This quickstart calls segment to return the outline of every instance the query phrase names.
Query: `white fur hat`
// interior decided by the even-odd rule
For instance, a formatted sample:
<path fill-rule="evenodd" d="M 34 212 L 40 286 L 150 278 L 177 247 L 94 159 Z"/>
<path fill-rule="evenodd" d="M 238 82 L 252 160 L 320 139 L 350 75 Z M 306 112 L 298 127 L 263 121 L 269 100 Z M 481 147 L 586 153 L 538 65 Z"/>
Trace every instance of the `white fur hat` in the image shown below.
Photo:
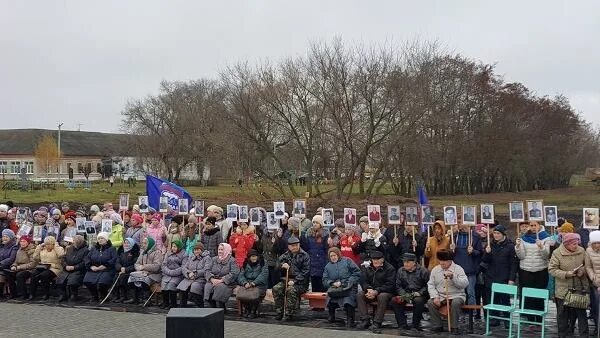
<path fill-rule="evenodd" d="M 590 243 L 600 242 L 600 231 L 598 230 L 590 232 L 589 237 L 589 243 L 592 244 Z"/>

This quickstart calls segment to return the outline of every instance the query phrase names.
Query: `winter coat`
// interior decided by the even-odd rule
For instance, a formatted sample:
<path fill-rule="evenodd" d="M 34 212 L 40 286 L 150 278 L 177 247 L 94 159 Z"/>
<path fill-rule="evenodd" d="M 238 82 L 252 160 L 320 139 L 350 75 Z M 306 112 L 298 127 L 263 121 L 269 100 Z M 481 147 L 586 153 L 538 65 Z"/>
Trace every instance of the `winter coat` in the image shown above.
<path fill-rule="evenodd" d="M 479 267 L 481 260 L 482 248 L 480 238 L 476 232 L 471 230 L 472 240 L 471 244 L 474 249 L 470 255 L 467 250 L 469 239 L 468 241 L 469 234 L 466 232 L 459 232 L 454 235 L 454 241 L 455 245 L 453 262 L 461 266 L 467 275 L 477 275 L 479 271 Z"/>
<path fill-rule="evenodd" d="M 138 258 L 134 266 L 136 271 L 142 271 L 147 273 L 150 279 L 156 282 L 160 282 L 162 278 L 161 271 L 162 264 L 163 258 L 163 253 L 159 250 L 154 247 L 149 251 L 144 251 Z"/>
<path fill-rule="evenodd" d="M 550 236 L 542 240 L 543 248 L 541 249 L 538 248 L 537 244 L 533 243 L 529 243 L 522 240 L 519 248 L 515 248 L 516 254 L 519 259 L 519 263 L 520 269 L 530 272 L 537 272 L 545 269 L 548 267 L 548 263 L 550 247 Z"/>
<path fill-rule="evenodd" d="M 135 245 L 127 252 L 125 252 L 122 246 L 117 250 L 117 259 L 115 263 L 115 270 L 118 274 L 121 270 L 121 268 L 125 268 L 125 275 L 135 271 L 135 263 L 139 256 L 140 252 L 140 248 L 137 244 L 133 244 Z"/>
<path fill-rule="evenodd" d="M 404 237 L 403 233 L 405 228 L 401 225 L 390 225 L 390 227 L 385 230 L 384 235 L 388 244 L 386 252 L 386 260 L 396 268 L 402 266 L 402 262 L 403 248 L 399 242 L 397 246 L 393 242 L 395 235 L 396 235 L 400 241 L 400 237 Z"/>
<path fill-rule="evenodd" d="M 166 242 L 166 246 L 167 250 L 170 250 L 171 248 L 172 243 L 177 240 L 182 240 L 182 237 L 180 231 L 181 227 L 177 224 L 171 223 L 168 229 L 167 228 Z"/>
<path fill-rule="evenodd" d="M 260 261 L 253 265 L 247 263 L 243 266 L 238 276 L 238 285 L 243 286 L 247 283 L 253 283 L 262 290 L 266 290 L 268 282 L 268 269 L 267 265 Z"/>
<path fill-rule="evenodd" d="M 425 268 L 417 264 L 413 271 L 409 271 L 402 267 L 397 271 L 396 276 L 396 295 L 412 294 L 414 292 L 418 292 L 422 297 L 427 291 L 428 285 L 427 285 L 430 276 L 430 272 Z"/>
<path fill-rule="evenodd" d="M 228 238 L 230 234 L 230 232 L 232 228 L 232 222 L 226 219 L 221 219 L 216 222 L 215 227 L 217 229 L 220 231 L 220 235 L 222 236 L 219 242 L 217 243 L 228 243 Z"/>
<path fill-rule="evenodd" d="M 428 292 L 431 299 L 438 297 L 442 300 L 446 299 L 445 279 L 448 281 L 448 298 L 450 299 L 461 298 L 464 302 L 466 298 L 465 288 L 469 285 L 469 280 L 462 267 L 454 263 L 452 263 L 447 270 L 444 270 L 439 264 L 431 271 L 428 283 Z M 454 274 L 451 279 L 447 279 L 443 276 L 445 271 L 450 271 Z"/>
<path fill-rule="evenodd" d="M 69 245 L 65 250 L 65 255 L 62 264 L 63 269 L 57 279 L 56 284 L 61 285 L 66 283 L 69 285 L 81 285 L 83 279 L 87 269 L 85 263 L 85 261 L 89 253 L 89 250 L 85 241 L 81 246 L 76 248 L 74 244 Z M 74 271 L 67 271 L 65 266 L 74 266 Z"/>
<path fill-rule="evenodd" d="M 187 256 L 184 250 L 180 250 L 176 253 L 172 253 L 170 249 L 169 252 L 163 262 L 161 267 L 162 275 L 161 286 L 162 290 L 167 290 L 176 291 L 179 284 L 183 278 L 182 269 L 182 265 L 184 265 L 187 258 Z"/>
<path fill-rule="evenodd" d="M 414 251 L 413 248 L 413 239 L 412 232 L 407 233 L 404 231 L 399 237 L 399 245 L 402 251 L 402 254 L 407 253 L 412 253 L 416 255 L 418 261 L 423 256 L 425 248 L 426 240 L 426 234 L 425 236 L 419 233 L 415 230 L 415 240 L 417 244 Z M 390 241 L 389 241 L 388 247 L 394 244 Z M 399 266 L 403 266 L 402 261 L 399 261 Z"/>
<path fill-rule="evenodd" d="M 90 251 L 86 259 L 86 263 L 87 271 L 84 277 L 84 283 L 112 285 L 115 273 L 115 265 L 117 258 L 117 253 L 110 240 L 109 240 L 106 245 L 101 245 L 97 243 Z M 91 270 L 91 266 L 104 266 L 105 270 L 95 271 Z"/>
<path fill-rule="evenodd" d="M 223 238 L 218 228 L 214 228 L 210 229 L 203 232 L 200 240 L 205 250 L 209 251 L 211 257 L 217 256 L 219 243 L 223 243 Z"/>
<path fill-rule="evenodd" d="M 390 263 L 384 261 L 383 267 L 374 268 L 372 264 L 362 270 L 361 274 L 360 283 L 363 291 L 365 292 L 369 289 L 373 289 L 379 293 L 386 293 L 395 294 L 395 279 L 396 271 Z"/>
<path fill-rule="evenodd" d="M 183 278 L 177 287 L 180 291 L 185 291 L 189 288 L 192 293 L 199 295 L 203 295 L 204 286 L 206 283 L 205 275 L 212 265 L 212 259 L 209 252 L 205 250 L 198 256 L 193 254 L 188 257 L 182 267 L 182 272 Z M 189 273 L 194 272 L 194 278 L 189 278 Z"/>
<path fill-rule="evenodd" d="M 580 290 L 582 289 L 588 292 L 589 286 L 586 270 L 582 269 L 584 273 L 582 277 L 566 277 L 566 273 L 573 270 L 581 265 L 585 263 L 585 251 L 582 247 L 578 246 L 575 252 L 571 252 L 565 248 L 563 244 L 553 252 L 552 256 L 549 263 L 548 270 L 551 275 L 555 277 L 555 297 L 559 299 L 564 299 L 568 289 L 574 287 Z"/>
<path fill-rule="evenodd" d="M 32 242 L 25 248 L 19 248 L 16 254 L 15 260 L 11 266 L 15 266 L 17 269 L 17 271 L 33 270 L 39 263 L 39 257 L 34 256 L 36 246 Z"/>
<path fill-rule="evenodd" d="M 165 226 L 161 224 L 157 225 L 159 226 L 154 227 L 150 224 L 146 229 L 146 234 L 151 237 L 155 240 L 155 244 L 154 249 L 156 249 L 160 251 L 164 254 L 167 250 L 166 249 L 165 242 L 166 238 L 167 230 Z"/>
<path fill-rule="evenodd" d="M 113 224 L 111 234 L 110 232 L 108 240 L 109 239 L 115 249 L 115 250 L 122 246 L 124 239 L 124 234 L 125 230 L 123 226 L 123 225 L 116 223 L 117 224 Z"/>
<path fill-rule="evenodd" d="M 486 266 L 486 270 L 484 274 L 484 282 L 486 287 L 490 287 L 494 283 L 506 284 L 510 281 L 516 282 L 516 276 L 518 268 L 518 264 L 514 248 L 514 242 L 506 237 L 505 240 L 500 243 L 492 240 L 490 253 L 483 253 L 482 261 Z"/>
<path fill-rule="evenodd" d="M 451 242 L 450 238 L 446 234 L 446 229 L 445 225 L 439 223 L 435 223 L 433 229 L 435 229 L 435 226 L 441 226 L 442 232 L 443 234 L 440 240 L 434 236 L 428 238 L 426 243 L 430 250 L 425 249 L 425 257 L 429 258 L 428 267 L 427 267 L 429 271 L 432 271 L 434 267 L 439 264 L 437 257 L 437 252 L 444 249 L 449 250 Z"/>
<path fill-rule="evenodd" d="M 600 251 L 594 251 L 591 246 L 586 249 L 585 267 L 588 277 L 593 284 L 596 288 L 600 287 Z"/>
<path fill-rule="evenodd" d="M 354 261 L 346 257 L 340 257 L 338 261 L 334 263 L 330 261 L 324 268 L 322 284 L 327 288 L 332 287 L 334 282 L 341 282 L 342 288 L 352 286 L 348 291 L 344 291 L 343 296 L 332 298 L 327 295 L 327 304 L 336 303 L 339 307 L 343 308 L 345 304 L 355 307 L 356 305 L 356 296 L 361 274 L 359 267 Z"/>
<path fill-rule="evenodd" d="M 142 240 L 142 236 L 144 233 L 144 229 L 141 227 L 129 227 L 126 232 L 125 237 L 126 238 L 132 238 L 135 242 L 136 244 L 140 245 Z"/>
<path fill-rule="evenodd" d="M 0 246 L 0 270 L 4 269 L 8 269 L 15 261 L 17 252 L 19 248 L 18 242 L 14 238 L 6 244 Z"/>
<path fill-rule="evenodd" d="M 192 237 L 185 237 L 183 241 L 185 250 L 188 256 L 192 256 L 193 254 L 194 248 L 197 242 L 198 242 L 199 237 L 197 234 Z"/>
<path fill-rule="evenodd" d="M 351 237 L 345 234 L 341 238 L 339 243 L 342 256 L 346 257 L 352 260 L 355 264 L 360 265 L 362 261 L 359 254 L 359 248 L 361 237 L 355 234 Z"/>
<path fill-rule="evenodd" d="M 225 303 L 233 293 L 233 288 L 237 285 L 237 281 L 240 270 L 234 258 L 230 256 L 224 262 L 220 262 L 217 255 L 212 258 L 211 268 L 204 274 L 207 281 L 204 291 L 204 297 L 205 301 L 211 300 Z M 223 283 L 216 285 L 212 284 L 211 278 L 222 279 Z"/>
<path fill-rule="evenodd" d="M 327 253 L 329 248 L 327 242 L 327 238 L 322 237 L 319 243 L 316 237 L 308 236 L 305 238 L 306 243 L 306 247 L 305 249 L 308 254 L 310 258 L 310 276 L 317 277 L 322 277 L 324 268 L 327 263 Z"/>
<path fill-rule="evenodd" d="M 274 235 L 276 238 L 276 234 L 264 234 L 261 239 L 263 259 L 264 259 L 266 265 L 270 267 L 274 267 L 276 265 L 278 253 L 277 247 L 274 242 Z"/>
<path fill-rule="evenodd" d="M 289 272 L 289 279 L 294 280 L 296 284 L 301 284 L 307 288 L 310 280 L 310 268 L 311 266 L 310 257 L 304 250 L 300 249 L 297 254 L 293 254 L 289 251 L 287 251 L 279 257 L 275 269 L 279 270 L 279 274 L 283 280 L 284 277 L 285 279 L 286 273 L 285 269 L 281 269 L 281 265 L 284 263 L 288 263 L 290 265 Z"/>
<path fill-rule="evenodd" d="M 370 260 L 369 259 L 372 251 L 379 251 L 386 255 L 387 245 L 387 238 L 378 231 L 375 235 L 371 235 L 370 232 L 366 232 L 362 233 L 360 242 L 359 247 L 360 258 L 364 261 Z"/>
<path fill-rule="evenodd" d="M 58 275 L 62 269 L 61 261 L 65 253 L 64 249 L 57 244 L 56 244 L 52 251 L 48 251 L 40 245 L 36 248 L 35 256 L 39 257 L 40 264 L 50 264 L 50 270 Z"/>
<path fill-rule="evenodd" d="M 229 243 L 231 246 L 234 253 L 235 258 L 236 262 L 241 269 L 247 257 L 248 252 L 251 250 L 255 242 L 255 234 L 244 234 L 240 235 L 236 234 L 232 234 L 234 235 L 230 236 Z"/>

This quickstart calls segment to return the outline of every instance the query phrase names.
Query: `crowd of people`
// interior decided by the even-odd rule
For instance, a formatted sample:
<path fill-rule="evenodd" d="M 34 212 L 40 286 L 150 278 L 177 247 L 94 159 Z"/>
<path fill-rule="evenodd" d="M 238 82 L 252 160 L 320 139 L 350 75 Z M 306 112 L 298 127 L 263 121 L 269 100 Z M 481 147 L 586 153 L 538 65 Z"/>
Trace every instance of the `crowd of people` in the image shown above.
<path fill-rule="evenodd" d="M 58 302 L 82 301 L 79 292 L 83 286 L 89 291 L 91 303 L 111 302 L 142 305 L 157 292 L 162 296 L 161 308 L 184 307 L 213 307 L 226 309 L 226 302 L 234 295 L 241 302 L 245 318 L 260 317 L 260 305 L 268 289 L 272 290 L 277 320 L 291 320 L 298 313 L 300 296 L 308 291 L 327 293 L 328 321 L 336 322 L 336 310 L 344 310 L 346 326 L 380 332 L 386 308 L 392 307 L 400 331 L 422 329 L 423 312 L 428 311 L 431 331 L 442 332 L 449 326 L 452 334 L 461 334 L 459 326 L 463 304 L 490 304 L 493 282 L 549 290 L 557 310 L 558 333 L 560 337 L 572 336 L 576 327 L 580 336 L 589 335 L 587 306 L 591 311 L 596 333 L 598 324 L 598 295 L 600 288 L 600 231 L 590 231 L 561 219 L 556 232 L 548 233 L 544 226 L 534 221 L 519 223 L 519 232 L 514 240 L 509 238 L 507 228 L 500 224 L 470 226 L 463 224 L 459 214 L 456 225 L 448 226 L 438 219 L 425 232 L 406 224 L 402 213 L 398 225 L 385 225 L 370 222 L 367 216 L 360 217 L 358 226 L 346 226 L 343 219 L 337 219 L 332 227 L 326 227 L 319 211 L 313 218 L 284 217 L 276 230 L 266 226 L 266 216 L 259 227 L 223 218 L 223 209 L 214 205 L 208 207 L 203 217 L 196 216 L 192 208 L 189 215 L 161 214 L 152 209 L 146 214 L 136 205 L 126 211 L 116 211 L 110 202 L 72 211 L 68 203 L 53 204 L 26 215 L 25 220 L 42 227 L 41 240 L 34 241 L 32 230 L 24 234 L 15 214 L 21 211 L 9 202 L 0 206 L 0 291 L 3 299 L 18 298 L 25 300 L 50 299 L 53 285 L 59 292 Z M 85 217 L 97 225 L 98 233 L 93 235 L 78 232 L 75 224 L 77 217 Z M 575 306 L 569 297 L 572 290 L 582 290 L 589 301 Z M 543 301 L 527 300 L 525 306 L 531 309 L 544 310 Z M 496 295 L 493 303 L 510 305 L 508 296 Z M 112 220 L 111 232 L 102 232 L 102 224 L 105 219 Z M 407 305 L 413 313 L 410 324 L 406 315 Z M 531 315 L 528 319 L 533 322 L 540 322 L 542 317 Z M 490 326 L 497 327 L 501 322 L 491 319 Z M 376 308 L 373 317 L 368 313 L 371 306 Z M 475 318 L 481 319 L 482 313 L 476 310 Z M 449 315 L 450 323 L 447 327 L 444 318 Z"/>

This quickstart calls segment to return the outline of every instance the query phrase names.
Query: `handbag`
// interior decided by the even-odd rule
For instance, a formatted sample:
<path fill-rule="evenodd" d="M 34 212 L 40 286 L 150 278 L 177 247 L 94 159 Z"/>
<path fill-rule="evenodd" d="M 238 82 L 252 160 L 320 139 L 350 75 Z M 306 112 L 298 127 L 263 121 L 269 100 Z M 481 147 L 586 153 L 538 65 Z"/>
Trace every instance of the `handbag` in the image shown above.
<path fill-rule="evenodd" d="M 564 299 L 564 306 L 566 306 L 577 309 L 586 309 L 589 307 L 590 299 L 589 295 L 586 289 L 584 288 L 583 283 L 579 278 L 573 277 L 572 284 L 572 288 L 568 289 Z M 575 288 L 575 279 L 578 279 L 581 285 L 580 289 Z"/>
<path fill-rule="evenodd" d="M 255 286 L 253 287 L 247 288 L 243 287 L 239 287 L 236 294 L 236 298 L 241 301 L 244 302 L 249 302 L 258 301 L 259 299 L 259 288 Z"/>
<path fill-rule="evenodd" d="M 51 265 L 49 264 L 40 264 L 35 267 L 35 269 L 38 271 L 44 271 L 50 268 Z"/>
<path fill-rule="evenodd" d="M 352 283 L 348 283 L 347 285 L 343 285 L 339 287 L 332 286 L 328 288 L 327 293 L 330 298 L 339 298 L 346 297 L 351 289 L 352 289 L 353 285 Z"/>

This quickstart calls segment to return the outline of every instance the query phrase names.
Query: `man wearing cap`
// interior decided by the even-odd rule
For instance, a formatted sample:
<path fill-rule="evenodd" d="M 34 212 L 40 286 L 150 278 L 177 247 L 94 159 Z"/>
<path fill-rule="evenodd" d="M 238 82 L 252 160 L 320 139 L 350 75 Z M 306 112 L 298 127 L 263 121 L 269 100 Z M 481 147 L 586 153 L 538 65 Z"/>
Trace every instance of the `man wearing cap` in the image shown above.
<path fill-rule="evenodd" d="M 275 285 L 272 289 L 275 304 L 276 316 L 276 320 L 290 320 L 297 310 L 299 297 L 307 291 L 310 278 L 310 258 L 308 254 L 300 248 L 300 240 L 295 236 L 288 237 L 288 250 L 279 257 L 276 268 L 282 277 L 282 281 Z M 283 303 L 285 298 L 286 304 Z M 287 280 L 287 287 L 285 284 Z"/>
<path fill-rule="evenodd" d="M 410 329 L 407 323 L 407 318 L 405 314 L 405 305 L 411 302 L 414 306 L 412 324 L 412 328 L 421 331 L 422 329 L 420 323 L 427 298 L 427 284 L 429 280 L 429 271 L 423 267 L 417 264 L 417 258 L 415 254 L 411 253 L 405 253 L 402 258 L 403 265 L 396 274 L 396 296 L 391 303 L 395 313 L 396 320 L 400 330 L 406 330 Z"/>
<path fill-rule="evenodd" d="M 514 242 L 506 237 L 506 227 L 503 225 L 497 225 L 494 229 L 492 233 L 493 238 L 490 244 L 487 245 L 482 260 L 483 264 L 486 268 L 484 275 L 484 305 L 492 303 L 491 294 L 492 283 L 508 284 L 513 285 L 515 284 L 518 263 L 514 247 Z M 495 294 L 494 304 L 510 305 L 510 299 L 508 295 L 504 294 Z M 500 321 L 493 319 L 490 322 L 490 326 L 498 326 Z M 504 315 L 504 312 L 491 313 L 496 316 Z M 503 320 L 505 327 L 508 327 L 508 322 Z"/>
<path fill-rule="evenodd" d="M 357 327 L 364 330 L 370 326 L 373 333 L 381 333 L 381 326 L 387 306 L 395 291 L 395 286 L 394 284 L 396 272 L 393 266 L 384 260 L 384 254 L 379 251 L 373 251 L 370 256 L 370 264 L 366 268 L 362 269 L 360 283 L 362 289 L 358 293 L 357 298 L 358 306 L 361 322 Z M 377 306 L 372 327 L 369 318 L 368 305 L 373 304 L 374 302 Z"/>
<path fill-rule="evenodd" d="M 461 309 L 466 299 L 465 289 L 468 285 L 469 281 L 462 267 L 454 263 L 452 252 L 448 250 L 441 250 L 436 253 L 436 257 L 439 264 L 432 269 L 428 283 L 428 291 L 430 298 L 427 304 L 434 332 L 443 332 L 444 330 L 440 310 L 441 306 L 446 304 L 447 300 L 451 300 L 450 314 L 451 318 L 451 328 L 452 334 L 459 335 L 460 333 L 458 326 Z"/>

